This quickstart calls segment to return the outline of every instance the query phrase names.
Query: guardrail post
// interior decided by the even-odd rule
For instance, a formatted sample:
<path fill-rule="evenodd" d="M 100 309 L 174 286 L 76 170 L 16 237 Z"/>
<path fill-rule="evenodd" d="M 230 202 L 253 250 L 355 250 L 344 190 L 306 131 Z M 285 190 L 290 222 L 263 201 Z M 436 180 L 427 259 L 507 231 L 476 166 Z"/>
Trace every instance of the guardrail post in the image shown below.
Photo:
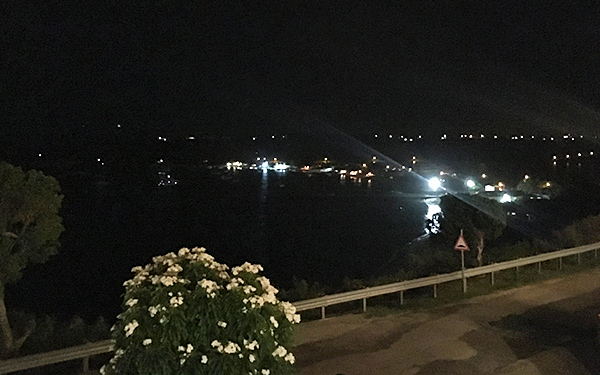
<path fill-rule="evenodd" d="M 363 312 L 366 312 L 367 310 L 367 298 L 363 298 Z"/>
<path fill-rule="evenodd" d="M 400 305 L 402 306 L 404 303 L 404 292 L 402 289 L 400 292 Z"/>
<path fill-rule="evenodd" d="M 87 356 L 83 358 L 83 373 L 85 374 L 89 372 L 89 356 Z"/>
<path fill-rule="evenodd" d="M 325 306 L 322 306 L 321 309 L 321 319 L 325 319 Z"/>
<path fill-rule="evenodd" d="M 542 261 L 538 262 L 538 274 L 541 274 L 541 266 L 542 262 L 540 262 Z"/>
<path fill-rule="evenodd" d="M 562 270 L 562 257 L 559 257 L 559 270 Z"/>
<path fill-rule="evenodd" d="M 437 284 L 434 284 L 433 287 L 433 294 L 434 298 L 437 298 Z"/>
<path fill-rule="evenodd" d="M 494 272 L 493 271 L 489 274 L 491 274 L 491 285 L 494 286 L 495 282 L 494 276 Z"/>

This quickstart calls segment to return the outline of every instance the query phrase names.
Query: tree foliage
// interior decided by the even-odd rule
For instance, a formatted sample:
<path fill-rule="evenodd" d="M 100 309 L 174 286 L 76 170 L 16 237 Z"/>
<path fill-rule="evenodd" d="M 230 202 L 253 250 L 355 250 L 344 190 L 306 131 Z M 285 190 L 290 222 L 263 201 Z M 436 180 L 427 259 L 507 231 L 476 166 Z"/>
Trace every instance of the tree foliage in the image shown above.
<path fill-rule="evenodd" d="M 0 344 L 0 355 L 4 357 L 14 355 L 27 337 L 31 330 L 23 334 L 19 339 L 15 339 L 8 320 L 4 299 L 5 285 L 15 282 L 21 278 L 23 269 L 30 264 L 42 263 L 58 251 L 58 239 L 63 230 L 62 220 L 59 214 L 62 198 L 58 182 L 53 178 L 35 170 L 26 171 L 4 162 L 0 162 L 0 332 L 2 340 Z"/>
<path fill-rule="evenodd" d="M 56 254 L 59 246 L 58 239 L 64 229 L 59 212 L 62 200 L 59 184 L 54 178 L 35 170 L 25 172 L 20 168 L 1 162 L 0 168 L 0 294 L 4 291 L 4 286 L 19 280 L 22 275 L 22 271 L 27 265 L 45 262 L 51 255 Z"/>
<path fill-rule="evenodd" d="M 499 237 L 506 226 L 506 215 L 504 210 L 499 202 L 477 195 L 461 195 L 457 196 L 449 195 L 445 195 L 440 201 L 441 213 L 434 219 L 439 223 L 440 233 L 445 242 L 450 243 L 458 238 L 459 234 L 463 230 L 465 238 L 471 249 L 477 251 L 477 256 L 478 264 L 482 265 L 483 250 L 485 246 L 485 241 L 493 240 Z"/>
<path fill-rule="evenodd" d="M 125 283 L 124 310 L 114 328 L 115 356 L 101 369 L 101 373 L 118 375 L 228 374 L 283 375 L 293 373 L 294 355 L 289 351 L 293 335 L 293 324 L 301 321 L 293 305 L 288 302 L 279 301 L 276 296 L 278 290 L 272 286 L 267 278 L 258 274 L 263 267 L 246 263 L 230 270 L 226 265 L 218 263 L 201 248 L 188 249 L 183 247 L 179 252 L 153 258 L 153 263 L 132 269 L 136 276 Z"/>

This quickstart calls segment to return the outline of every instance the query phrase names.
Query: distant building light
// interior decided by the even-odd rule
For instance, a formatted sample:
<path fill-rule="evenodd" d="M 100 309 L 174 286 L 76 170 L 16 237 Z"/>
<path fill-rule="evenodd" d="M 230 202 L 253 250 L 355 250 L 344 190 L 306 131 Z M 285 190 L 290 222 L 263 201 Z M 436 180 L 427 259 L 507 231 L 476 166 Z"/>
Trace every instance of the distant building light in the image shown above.
<path fill-rule="evenodd" d="M 526 174 L 524 177 L 524 180 L 528 180 L 530 177 L 530 176 Z"/>
<path fill-rule="evenodd" d="M 265 161 L 265 163 L 264 161 L 261 165 L 261 168 L 264 170 L 268 169 L 269 163 Z"/>
<path fill-rule="evenodd" d="M 374 137 L 377 138 L 378 136 L 379 135 L 375 134 Z"/>
<path fill-rule="evenodd" d="M 512 201 L 512 197 L 508 194 L 505 193 L 501 198 L 500 201 L 500 203 L 510 203 Z"/>
<path fill-rule="evenodd" d="M 195 136 L 189 136 L 188 135 L 187 140 L 195 140 L 196 139 Z"/>
<path fill-rule="evenodd" d="M 485 179 L 486 177 L 487 179 L 487 175 L 484 173 L 480 176 Z"/>
<path fill-rule="evenodd" d="M 42 157 L 42 153 L 40 153 L 39 152 L 38 157 Z"/>
<path fill-rule="evenodd" d="M 117 124 L 117 128 L 121 128 L 121 125 L 119 124 Z"/>
<path fill-rule="evenodd" d="M 466 181 L 466 184 L 468 188 L 474 188 L 476 184 L 475 183 L 473 180 L 470 179 Z"/>
<path fill-rule="evenodd" d="M 389 137 L 391 140 L 393 138 L 392 134 L 390 134 Z"/>
<path fill-rule="evenodd" d="M 491 192 L 495 191 L 495 187 L 492 185 L 485 185 L 484 190 L 484 191 L 489 192 Z"/>

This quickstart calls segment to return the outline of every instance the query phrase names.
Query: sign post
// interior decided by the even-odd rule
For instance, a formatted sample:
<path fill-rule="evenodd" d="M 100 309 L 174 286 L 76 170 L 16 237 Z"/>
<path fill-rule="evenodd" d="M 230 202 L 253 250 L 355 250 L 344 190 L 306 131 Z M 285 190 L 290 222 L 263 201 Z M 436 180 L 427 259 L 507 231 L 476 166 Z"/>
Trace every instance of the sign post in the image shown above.
<path fill-rule="evenodd" d="M 454 249 L 461 252 L 461 266 L 463 286 L 463 293 L 467 293 L 467 284 L 465 275 L 464 252 L 466 251 L 470 251 L 470 249 L 463 235 L 463 231 L 461 228 L 461 232 L 454 246 Z"/>

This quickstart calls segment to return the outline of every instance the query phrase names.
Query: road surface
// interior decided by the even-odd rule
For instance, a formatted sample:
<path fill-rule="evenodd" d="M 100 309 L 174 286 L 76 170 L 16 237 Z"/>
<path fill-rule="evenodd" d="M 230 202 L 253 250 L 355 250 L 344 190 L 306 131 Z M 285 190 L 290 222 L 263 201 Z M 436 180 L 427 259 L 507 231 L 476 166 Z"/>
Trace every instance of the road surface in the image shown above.
<path fill-rule="evenodd" d="M 505 375 L 600 375 L 600 351 L 596 343 L 600 309 L 600 269 L 592 270 L 506 291 L 502 291 L 427 310 L 411 311 L 407 310 L 381 317 L 370 317 L 364 314 L 352 314 L 304 323 L 299 326 L 295 349 L 298 373 L 302 375 L 416 375 L 451 374 L 472 375 L 484 374 Z"/>

